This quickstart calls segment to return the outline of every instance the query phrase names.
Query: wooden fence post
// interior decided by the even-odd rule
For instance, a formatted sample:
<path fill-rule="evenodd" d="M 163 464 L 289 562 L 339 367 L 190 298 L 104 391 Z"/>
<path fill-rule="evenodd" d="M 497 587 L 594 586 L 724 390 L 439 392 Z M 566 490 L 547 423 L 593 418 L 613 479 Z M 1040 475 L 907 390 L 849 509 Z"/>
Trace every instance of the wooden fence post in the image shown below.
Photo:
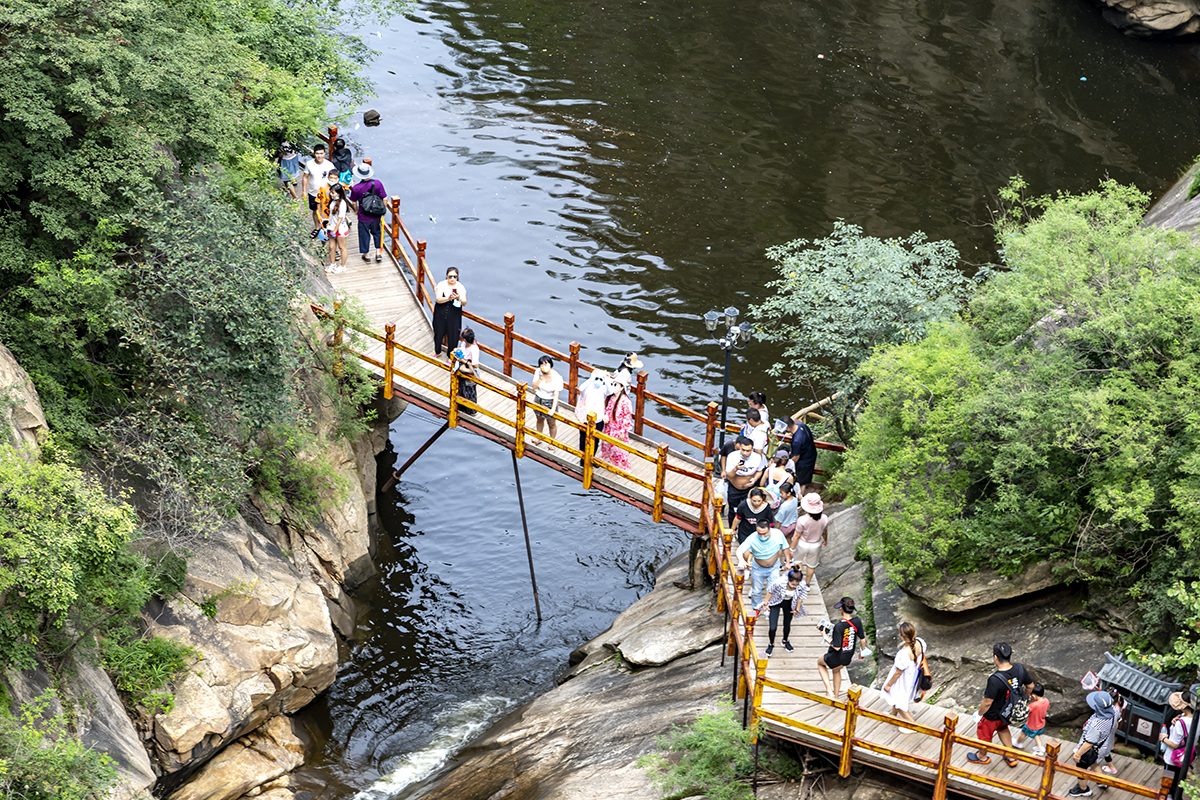
<path fill-rule="evenodd" d="M 1173 780 L 1170 774 L 1162 777 L 1158 794 L 1158 800 L 1166 800 L 1169 796 L 1172 788 Z"/>
<path fill-rule="evenodd" d="M 427 301 L 427 296 L 425 292 L 425 282 L 427 266 L 425 253 L 426 251 L 426 240 L 420 238 L 417 242 L 416 287 L 418 300 L 423 312 L 425 305 L 433 307 L 434 303 Z M 456 347 L 458 343 L 448 343 L 448 347 Z M 436 297 L 430 299 L 436 302 Z"/>
<path fill-rule="evenodd" d="M 706 410 L 707 411 L 705 445 L 704 454 L 704 460 L 711 462 L 715 448 L 715 435 L 718 424 L 717 413 L 720 405 L 713 401 L 708 404 Z"/>
<path fill-rule="evenodd" d="M 645 401 L 646 383 L 648 376 L 644 370 L 638 373 L 635 391 L 635 400 L 634 433 L 639 436 L 643 434 L 643 426 L 645 406 Z"/>
<path fill-rule="evenodd" d="M 653 522 L 661 522 L 663 514 L 663 497 L 665 489 L 665 480 L 667 461 L 668 446 L 661 442 L 657 446 L 657 455 L 654 500 L 652 514 Z"/>
<path fill-rule="evenodd" d="M 839 775 L 844 778 L 849 776 L 852 760 L 853 741 L 855 733 L 858 709 L 858 702 L 861 695 L 861 689 L 857 687 L 849 688 L 839 768 Z"/>
<path fill-rule="evenodd" d="M 523 458 L 525 447 L 525 423 L 527 411 L 527 384 L 521 383 L 517 389 L 515 431 L 515 446 L 514 451 L 517 458 Z"/>
<path fill-rule="evenodd" d="M 763 658 L 757 660 L 756 667 L 756 677 L 754 691 L 751 706 L 750 722 L 751 744 L 755 743 L 758 739 L 757 728 L 757 711 L 762 707 L 763 687 L 763 681 L 767 664 L 767 659 Z"/>
<path fill-rule="evenodd" d="M 713 467 L 711 460 L 706 460 L 705 465 L 705 471 L 702 488 L 701 508 L 707 510 L 712 500 L 711 490 Z M 712 534 L 716 527 L 714 524 L 707 533 Z"/>
<path fill-rule="evenodd" d="M 334 308 L 335 330 L 333 338 L 332 345 L 335 349 L 335 361 L 333 367 L 333 373 L 336 377 L 340 377 L 343 373 L 343 361 L 342 348 L 344 332 L 344 322 L 341 318 L 340 311 L 342 304 L 342 299 L 340 294 L 334 298 Z"/>
<path fill-rule="evenodd" d="M 593 461 L 596 439 L 596 412 L 590 410 L 587 415 L 587 425 L 585 437 L 585 445 L 583 455 L 583 487 L 586 491 L 591 488 L 594 467 Z"/>
<path fill-rule="evenodd" d="M 569 356 L 568 401 L 573 406 L 576 404 L 578 396 L 579 366 L 579 361 L 580 343 L 576 341 L 572 341 L 569 346 Z"/>
<path fill-rule="evenodd" d="M 945 800 L 948 786 L 948 771 L 950 766 L 954 736 L 958 719 L 957 715 L 945 715 L 944 720 L 944 727 L 942 732 L 938 763 L 932 800 Z"/>
<path fill-rule="evenodd" d="M 1061 743 L 1050 743 L 1046 749 L 1046 754 L 1043 758 L 1043 768 L 1038 795 L 1038 800 L 1045 800 L 1051 796 L 1055 771 Z"/>
<path fill-rule="evenodd" d="M 719 571 L 717 601 L 717 613 L 724 613 L 728 607 L 726 582 L 728 577 L 728 568 L 726 563 L 722 560 L 719 565 Z"/>
<path fill-rule="evenodd" d="M 457 371 L 451 368 L 450 372 L 449 403 L 449 407 L 447 419 L 448 426 L 451 428 L 457 427 L 458 419 L 457 397 L 459 385 L 459 376 Z M 451 362 L 455 361 L 452 357 Z"/>
<path fill-rule="evenodd" d="M 397 195 L 392 195 L 389 202 L 391 213 L 390 229 L 392 241 L 391 252 L 398 265 L 400 261 L 400 197 Z"/>
<path fill-rule="evenodd" d="M 334 144 L 338 136 L 338 130 L 337 126 L 331 126 L 333 125 L 327 127 L 328 135 L 328 142 L 327 140 L 330 156 L 334 147 Z"/>
<path fill-rule="evenodd" d="M 503 359 L 503 374 L 508 377 L 512 376 L 513 361 L 514 325 L 515 316 L 510 312 L 504 315 L 504 336 Z"/>
<path fill-rule="evenodd" d="M 392 376 L 394 364 L 395 332 L 396 324 L 386 324 L 385 329 L 384 391 L 384 399 L 391 400 L 393 396 Z"/>

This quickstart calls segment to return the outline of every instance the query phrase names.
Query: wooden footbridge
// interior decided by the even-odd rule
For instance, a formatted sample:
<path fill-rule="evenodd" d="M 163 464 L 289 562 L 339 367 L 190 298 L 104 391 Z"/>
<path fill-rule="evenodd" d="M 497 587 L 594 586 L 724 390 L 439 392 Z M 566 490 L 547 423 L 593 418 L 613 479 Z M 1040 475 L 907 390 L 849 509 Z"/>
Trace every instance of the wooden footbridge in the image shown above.
<path fill-rule="evenodd" d="M 458 375 L 448 363 L 431 355 L 433 279 L 426 261 L 426 241 L 414 239 L 399 216 L 399 197 L 391 197 L 384 227 L 389 257 L 383 264 L 362 262 L 353 252 L 345 273 L 329 276 L 340 296 L 360 299 L 370 323 L 352 324 L 335 307 L 311 306 L 316 315 L 336 320 L 331 342 L 345 358 L 361 359 L 380 379 L 385 397 L 399 396 L 456 426 L 474 432 L 513 451 L 516 458 L 530 458 L 650 513 L 654 521 L 666 521 L 711 541 L 709 571 L 715 580 L 719 607 L 730 619 L 726 656 L 732 657 L 734 695 L 743 700 L 746 719 L 758 734 L 765 732 L 834 755 L 844 777 L 856 761 L 932 785 L 933 800 L 944 800 L 948 792 L 989 800 L 1068 798 L 1068 790 L 1084 772 L 1070 764 L 1071 743 L 1052 745 L 1044 758 L 972 739 L 969 722 L 932 705 L 914 704 L 915 725 L 894 718 L 877 691 L 850 686 L 847 697 L 826 698 L 815 661 L 827 649 L 815 625 L 828 612 L 818 587 L 812 587 L 806 605 L 809 616 L 795 618 L 791 653 L 778 646 L 771 661 L 759 656 L 766 649 L 766 625 L 749 616 L 745 582 L 735 567 L 733 535 L 724 522 L 723 499 L 714 492 L 712 470 L 718 406 L 712 402 L 700 413 L 648 390 L 643 372 L 631 392 L 635 427 L 626 444 L 596 430 L 594 418 L 578 423 L 573 412 L 580 377 L 597 369 L 580 358 L 580 344 L 571 342 L 564 353 L 516 332 L 514 314 L 505 314 L 499 324 L 464 308 L 464 319 L 476 325 L 480 350 L 494 361 L 483 364 L 478 379 Z M 566 365 L 568 401 L 555 416 L 559 434 L 555 439 L 532 428 L 530 391 L 523 379 L 543 353 Z M 1170 784 L 1155 764 L 1115 756 L 1120 777 L 1087 772 L 1092 785 L 1107 788 L 1107 800 L 1141 797 L 1165 800 Z M 604 441 L 629 453 L 631 466 L 625 470 L 593 456 L 595 441 Z M 460 380 L 477 384 L 477 403 L 457 398 Z M 967 752 L 982 748 L 993 756 L 990 766 L 967 763 Z M 1004 755 L 1017 760 L 1017 768 L 1005 765 Z M 578 433 L 583 432 L 586 444 L 581 451 Z M 841 446 L 817 443 L 830 450 Z"/>

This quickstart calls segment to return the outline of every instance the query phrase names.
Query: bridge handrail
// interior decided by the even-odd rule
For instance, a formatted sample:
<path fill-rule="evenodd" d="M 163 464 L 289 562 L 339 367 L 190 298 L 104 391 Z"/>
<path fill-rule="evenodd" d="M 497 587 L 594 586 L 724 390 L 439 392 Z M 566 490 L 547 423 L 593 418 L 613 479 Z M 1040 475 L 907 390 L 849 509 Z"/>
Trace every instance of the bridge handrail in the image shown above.
<path fill-rule="evenodd" d="M 717 611 L 731 614 L 726 654 L 735 657 L 740 674 L 734 687 L 737 699 L 748 698 L 752 742 L 759 736 L 755 720 L 768 720 L 830 740 L 840 745 L 839 775 L 848 777 L 856 748 L 931 770 L 934 774 L 933 800 L 946 800 L 950 777 L 1006 790 L 1034 800 L 1052 800 L 1055 775 L 1065 774 L 1153 800 L 1167 800 L 1172 780 L 1165 776 L 1157 788 L 1147 787 L 1101 773 L 1093 773 L 1073 765 L 1056 763 L 1060 745 L 1050 744 L 1046 756 L 1039 757 L 956 733 L 958 715 L 946 714 L 942 730 L 860 707 L 861 687 L 850 687 L 847 701 L 839 701 L 765 677 L 767 659 L 759 658 L 753 638 L 756 618 L 748 614 L 743 594 L 744 576 L 737 573 L 733 533 L 726 524 L 720 497 L 716 496 L 710 481 L 705 493 L 710 501 L 700 512 L 711 534 L 709 571 L 714 577 L 718 594 Z M 1031 787 L 950 765 L 955 745 L 964 745 L 1043 768 L 1038 786 Z M 883 745 L 855 736 L 856 721 L 861 717 L 941 739 L 937 760 Z M 767 687 L 845 712 L 840 731 L 789 717 L 763 707 L 763 691 Z"/>
<path fill-rule="evenodd" d="M 591 411 L 585 424 L 572 417 L 537 406 L 537 411 L 567 427 L 584 433 L 586 443 L 584 451 L 530 428 L 526 424 L 532 402 L 529 398 L 532 391 L 526 383 L 517 384 L 514 391 L 483 376 L 474 376 L 454 370 L 453 365 L 395 341 L 395 325 L 387 325 L 383 336 L 352 321 L 339 318 L 340 301 L 332 311 L 316 303 L 309 303 L 315 316 L 338 321 L 329 346 L 339 347 L 342 354 L 352 356 L 383 371 L 382 381 L 385 399 L 391 399 L 395 390 L 394 380 L 401 380 L 418 386 L 446 400 L 448 409 L 447 420 L 450 427 L 458 427 L 461 407 L 474 410 L 512 430 L 515 452 L 518 458 L 525 456 L 525 440 L 530 437 L 582 460 L 584 489 L 590 488 L 596 470 L 611 473 L 653 494 L 652 517 L 657 522 L 662 520 L 666 499 L 699 510 L 708 499 L 703 493 L 713 471 L 710 462 L 694 470 L 668 463 L 670 448 L 664 443 L 657 444 L 653 455 L 596 429 L 596 415 Z M 595 457 L 596 442 L 604 442 L 654 466 L 655 481 L 649 482 L 627 470 Z M 463 379 L 516 403 L 516 412 L 514 420 L 492 412 L 481 404 L 459 396 L 459 384 Z M 432 384 L 395 365 L 397 351 L 449 373 L 447 387 Z M 346 327 L 384 345 L 384 361 L 378 360 L 343 343 Z M 667 473 L 682 475 L 701 484 L 701 499 L 697 500 L 666 490 Z M 709 403 L 709 417 L 715 419 L 715 403 Z"/>

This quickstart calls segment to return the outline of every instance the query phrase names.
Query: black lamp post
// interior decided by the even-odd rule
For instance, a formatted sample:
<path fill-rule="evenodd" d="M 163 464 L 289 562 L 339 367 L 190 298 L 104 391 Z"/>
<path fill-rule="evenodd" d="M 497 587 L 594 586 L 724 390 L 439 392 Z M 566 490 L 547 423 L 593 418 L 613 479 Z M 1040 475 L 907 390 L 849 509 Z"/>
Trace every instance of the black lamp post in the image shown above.
<path fill-rule="evenodd" d="M 737 308 L 730 306 L 723 312 L 709 311 L 703 317 L 706 329 L 712 334 L 714 340 L 725 352 L 724 378 L 718 452 L 723 451 L 725 442 L 731 357 L 732 350 L 744 348 L 752 339 L 752 325 L 748 322 L 736 323 L 740 312 Z M 727 325 L 728 331 L 719 336 L 716 332 L 719 325 Z"/>

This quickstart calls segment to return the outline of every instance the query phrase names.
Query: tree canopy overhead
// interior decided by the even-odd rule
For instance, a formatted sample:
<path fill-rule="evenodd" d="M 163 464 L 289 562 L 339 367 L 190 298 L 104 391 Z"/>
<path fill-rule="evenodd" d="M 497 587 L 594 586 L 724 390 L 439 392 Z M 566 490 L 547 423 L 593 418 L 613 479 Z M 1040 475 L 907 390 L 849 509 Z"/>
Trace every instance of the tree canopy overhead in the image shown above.
<path fill-rule="evenodd" d="M 1002 220 L 997 230 L 1007 272 L 991 277 L 960 318 L 939 323 L 927 339 L 879 349 L 863 366 L 860 374 L 871 382 L 869 401 L 858 426 L 858 447 L 848 454 L 839 485 L 865 504 L 877 545 L 901 577 L 989 567 L 1010 575 L 1032 561 L 1054 560 L 1070 578 L 1104 581 L 1113 598 L 1137 600 L 1150 630 L 1166 631 L 1185 621 L 1186 609 L 1164 590 L 1200 569 L 1200 564 L 1200 324 L 1200 249 L 1181 233 L 1141 225 L 1147 197 L 1136 190 L 1106 180 L 1096 192 L 1033 201 Z"/>

